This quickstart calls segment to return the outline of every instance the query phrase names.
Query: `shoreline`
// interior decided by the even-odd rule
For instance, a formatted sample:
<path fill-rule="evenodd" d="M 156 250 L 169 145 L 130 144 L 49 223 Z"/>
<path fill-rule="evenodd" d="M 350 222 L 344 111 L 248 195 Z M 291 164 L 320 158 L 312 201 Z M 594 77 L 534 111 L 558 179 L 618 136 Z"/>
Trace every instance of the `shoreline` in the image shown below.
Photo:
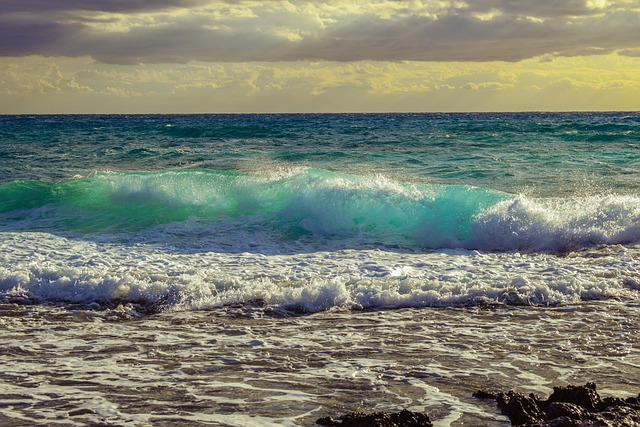
<path fill-rule="evenodd" d="M 73 425 L 102 422 L 135 426 L 166 425 L 171 420 L 186 426 L 207 423 L 226 426 L 276 425 L 307 426 L 324 416 L 355 411 L 396 411 L 404 408 L 417 412 L 427 412 L 436 427 L 463 422 L 467 425 L 504 426 L 507 420 L 491 401 L 481 401 L 471 395 L 478 390 L 509 390 L 550 396 L 553 386 L 597 382 L 602 395 L 626 398 L 637 395 L 635 380 L 640 372 L 640 340 L 633 331 L 640 318 L 640 307 L 602 301 L 561 308 L 461 309 L 404 309 L 363 312 L 332 311 L 289 317 L 267 315 L 264 309 L 229 307 L 213 310 L 164 312 L 140 318 L 123 318 L 111 313 L 40 306 L 0 305 L 5 366 L 12 366 L 1 375 L 0 401 L 9 420 L 46 417 Z"/>

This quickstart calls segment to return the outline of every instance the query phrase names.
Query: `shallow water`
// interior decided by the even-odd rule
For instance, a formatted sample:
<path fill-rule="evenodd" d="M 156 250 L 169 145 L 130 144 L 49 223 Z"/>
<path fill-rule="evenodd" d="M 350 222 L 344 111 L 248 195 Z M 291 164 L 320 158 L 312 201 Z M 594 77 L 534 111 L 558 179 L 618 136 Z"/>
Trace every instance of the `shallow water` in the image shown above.
<path fill-rule="evenodd" d="M 640 338 L 637 333 L 640 306 L 616 301 L 597 301 L 555 308 L 520 307 L 417 309 L 351 312 L 328 311 L 304 316 L 288 316 L 269 309 L 246 306 L 197 311 L 168 312 L 140 318 L 132 317 L 132 307 L 122 306 L 100 312 L 51 306 L 0 304 L 2 336 L 0 399 L 3 406 L 0 425 L 38 424 L 45 425 L 126 425 L 311 426 L 317 418 L 359 410 L 367 411 L 408 409 L 428 412 L 436 426 L 482 425 L 491 426 L 509 425 L 505 417 L 500 415 L 493 401 L 482 401 L 471 396 L 475 390 L 516 390 L 548 396 L 554 385 L 579 384 L 595 380 L 602 395 L 625 396 L 637 395 L 640 372 Z"/>

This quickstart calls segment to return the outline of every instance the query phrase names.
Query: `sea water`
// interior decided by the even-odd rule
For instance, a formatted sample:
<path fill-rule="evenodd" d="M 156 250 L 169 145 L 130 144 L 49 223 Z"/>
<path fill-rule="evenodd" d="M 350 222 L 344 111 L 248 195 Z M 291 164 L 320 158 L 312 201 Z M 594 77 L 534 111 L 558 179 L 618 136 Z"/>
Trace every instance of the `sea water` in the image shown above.
<path fill-rule="evenodd" d="M 552 386 L 594 380 L 611 395 L 638 394 L 640 292 L 640 113 L 522 113 L 518 114 L 388 114 L 0 116 L 0 336 L 3 341 L 0 380 L 0 425 L 19 423 L 74 425 L 312 425 L 317 417 L 355 410 L 427 410 L 437 425 L 504 425 L 494 406 L 471 397 L 476 388 L 517 389 L 545 394 Z"/>

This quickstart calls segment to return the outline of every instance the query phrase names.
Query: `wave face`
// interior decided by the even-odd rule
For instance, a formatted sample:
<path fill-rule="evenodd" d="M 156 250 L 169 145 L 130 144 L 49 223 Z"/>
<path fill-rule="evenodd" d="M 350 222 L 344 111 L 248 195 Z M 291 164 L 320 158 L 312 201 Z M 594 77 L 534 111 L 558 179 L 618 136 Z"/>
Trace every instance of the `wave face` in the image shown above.
<path fill-rule="evenodd" d="M 310 250 L 333 248 L 401 248 L 413 251 L 428 249 L 457 248 L 498 251 L 543 251 L 558 252 L 605 244 L 636 243 L 640 241 L 640 198 L 632 196 L 602 195 L 565 198 L 535 198 L 511 195 L 488 189 L 457 185 L 434 185 L 399 183 L 381 176 L 359 176 L 316 169 L 300 168 L 262 174 L 198 170 L 146 173 L 100 173 L 56 183 L 30 182 L 13 182 L 0 186 L 0 212 L 3 230 L 44 231 L 87 238 L 97 235 L 107 238 L 132 240 L 167 234 L 186 245 L 197 239 L 200 246 L 223 235 L 231 242 L 254 247 L 256 251 L 277 252 L 291 245 L 311 245 Z"/>

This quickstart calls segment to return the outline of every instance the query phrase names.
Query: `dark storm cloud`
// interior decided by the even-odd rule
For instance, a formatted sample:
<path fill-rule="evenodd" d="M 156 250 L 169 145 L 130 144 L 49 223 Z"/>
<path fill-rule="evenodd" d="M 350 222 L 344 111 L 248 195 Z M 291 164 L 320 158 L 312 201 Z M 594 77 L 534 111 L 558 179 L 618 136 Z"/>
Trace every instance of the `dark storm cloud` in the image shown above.
<path fill-rule="evenodd" d="M 25 13 L 32 13 L 45 16 L 50 13 L 58 14 L 66 12 L 87 11 L 95 11 L 119 13 L 124 13 L 138 11 L 143 11 L 160 10 L 166 8 L 194 6 L 203 2 L 198 0 L 3 0 L 1 6 L 0 14 Z"/>
<path fill-rule="evenodd" d="M 237 17 L 232 14 L 186 13 L 144 26 L 132 26 L 125 31 L 98 29 L 91 24 L 119 18 L 95 14 L 99 12 L 143 13 L 202 5 L 208 2 L 192 0 L 68 0 L 9 0 L 4 2 L 0 15 L 0 56 L 45 55 L 90 56 L 99 61 L 118 64 L 187 62 L 192 60 L 225 62 L 314 60 L 350 61 L 354 60 L 483 61 L 495 60 L 516 61 L 545 54 L 565 56 L 600 54 L 618 50 L 629 52 L 640 47 L 640 14 L 631 6 L 603 9 L 589 7 L 583 0 L 475 0 L 463 6 L 451 6 L 432 14 L 417 14 L 407 7 L 386 15 L 356 8 L 352 14 L 337 15 L 323 25 L 312 26 L 313 20 L 305 21 L 310 9 L 324 7 L 320 2 L 292 2 L 286 10 L 277 2 L 224 1 L 213 3 L 226 6 L 242 5 L 252 13 Z M 396 6 L 403 2 L 387 2 Z"/>
<path fill-rule="evenodd" d="M 340 60 L 359 59 L 384 60 L 465 61 L 476 61 L 499 60 L 515 61 L 548 52 L 557 46 L 558 33 L 529 22 L 518 22 L 512 19 L 502 18 L 491 21 L 481 21 L 465 15 L 449 15 L 436 20 L 420 17 L 407 18 L 401 22 L 374 22 L 370 21 L 353 23 L 348 27 L 329 34 L 324 39 L 311 41 L 304 51 L 311 50 L 323 56 Z M 337 43 L 338 39 L 345 43 Z"/>
<path fill-rule="evenodd" d="M 572 16 L 591 15 L 599 12 L 597 9 L 589 8 L 584 0 L 539 0 L 535 1 L 527 0 L 475 0 L 468 2 L 468 10 L 479 12 L 487 12 L 493 10 L 499 10 L 506 14 L 511 14 L 536 17 L 553 17 Z"/>
<path fill-rule="evenodd" d="M 90 12 L 117 13 L 125 13 L 152 11 L 193 6 L 201 4 L 203 0 L 3 0 L 0 6 L 0 56 L 20 56 L 33 54 L 50 55 L 65 55 L 72 56 L 93 55 L 89 40 L 94 40 L 100 44 L 95 46 L 98 50 L 111 43 L 107 37 L 99 41 L 86 24 L 94 22 L 109 22 L 104 18 L 92 18 Z"/>
<path fill-rule="evenodd" d="M 495 60 L 516 61 L 546 54 L 565 56 L 587 55 L 608 53 L 615 50 L 640 47 L 640 13 L 618 12 L 602 17 L 587 17 L 579 21 L 568 21 L 563 18 L 547 18 L 542 23 L 517 15 L 501 15 L 489 20 L 481 20 L 468 13 L 461 13 L 446 15 L 436 19 L 421 17 L 408 17 L 401 21 L 373 20 L 349 22 L 349 25 L 326 34 L 324 39 L 310 40 L 301 53 L 307 51 L 315 52 L 320 57 L 341 60 L 365 59 L 376 60 L 468 61 L 484 61 Z"/>
<path fill-rule="evenodd" d="M 618 53 L 623 56 L 634 57 L 640 57 L 640 49 L 627 49 L 620 52 Z"/>

